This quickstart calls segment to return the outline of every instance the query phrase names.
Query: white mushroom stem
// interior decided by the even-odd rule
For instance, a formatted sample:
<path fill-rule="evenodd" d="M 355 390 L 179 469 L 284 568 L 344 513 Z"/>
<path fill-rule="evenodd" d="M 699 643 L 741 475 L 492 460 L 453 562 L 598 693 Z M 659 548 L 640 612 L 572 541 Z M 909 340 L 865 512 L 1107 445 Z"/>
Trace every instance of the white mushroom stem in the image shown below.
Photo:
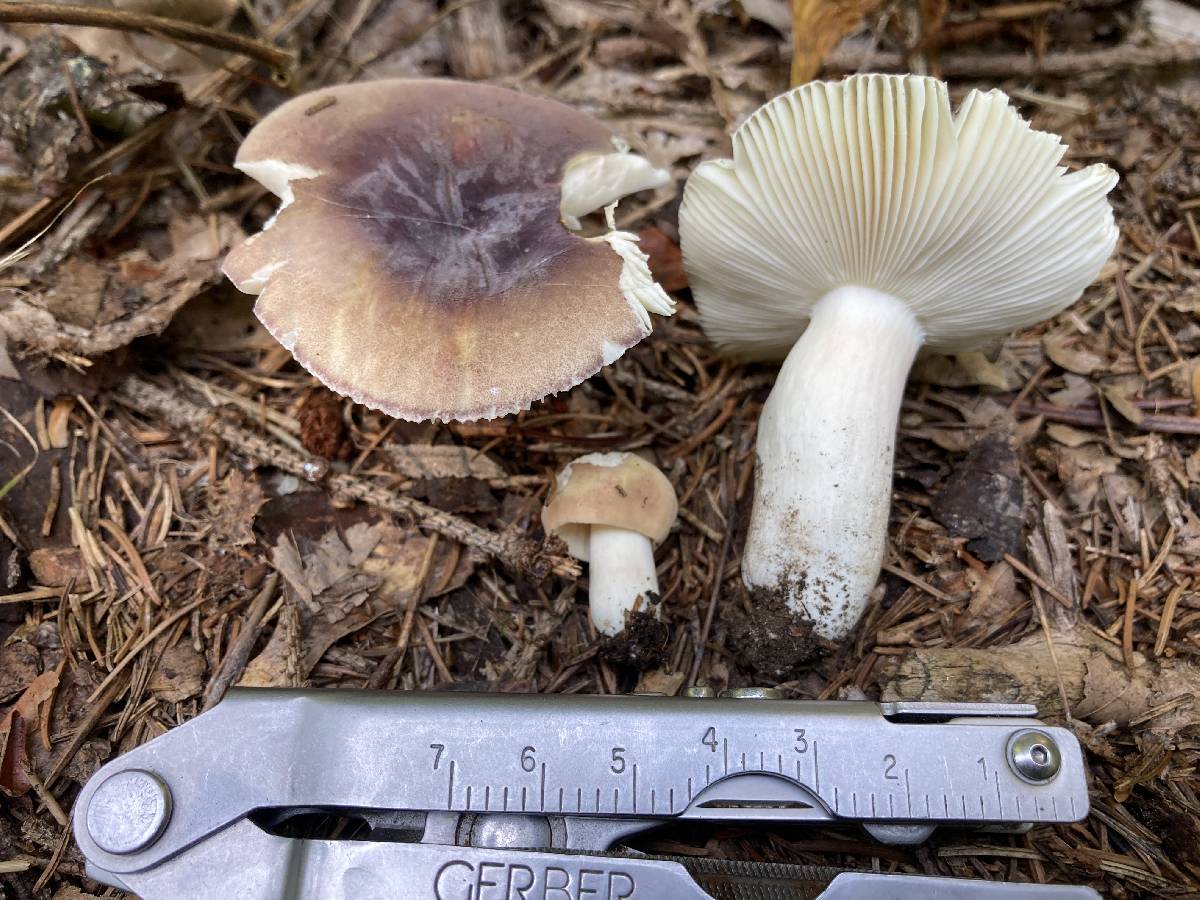
<path fill-rule="evenodd" d="M 834 639 L 844 637 L 856 624 L 878 577 L 885 548 L 896 425 L 907 375 L 924 334 L 904 301 L 868 288 L 850 286 L 834 289 L 815 305 L 809 326 L 787 356 L 760 418 L 757 441 L 758 462 L 753 511 L 742 566 L 744 582 L 755 594 L 782 599 L 794 612 L 813 622 L 816 633 Z"/>
<path fill-rule="evenodd" d="M 642 597 L 641 610 L 654 612 L 648 601 L 648 593 L 658 593 L 658 584 L 651 540 L 639 533 L 621 528 L 594 525 L 590 527 L 589 544 L 589 589 L 591 617 L 598 631 L 607 635 L 617 635 L 625 626 L 625 613 L 639 607 L 638 600 Z"/>

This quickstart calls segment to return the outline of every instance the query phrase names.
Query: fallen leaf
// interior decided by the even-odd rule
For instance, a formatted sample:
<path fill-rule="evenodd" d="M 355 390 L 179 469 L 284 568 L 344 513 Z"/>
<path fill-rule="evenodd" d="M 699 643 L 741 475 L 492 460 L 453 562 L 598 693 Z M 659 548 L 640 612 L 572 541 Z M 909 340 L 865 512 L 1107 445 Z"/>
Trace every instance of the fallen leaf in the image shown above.
<path fill-rule="evenodd" d="M 659 670 L 643 672 L 635 689 L 635 693 L 659 693 L 669 696 L 675 696 L 686 679 L 685 673 L 680 672 L 670 673 Z"/>
<path fill-rule="evenodd" d="M 1072 448 L 1076 448 L 1089 443 L 1095 443 L 1101 438 L 1099 434 L 1074 428 L 1064 424 L 1052 423 L 1045 426 L 1045 430 L 1048 436 L 1059 443 Z"/>
<path fill-rule="evenodd" d="M 1016 452 L 1008 434 L 995 433 L 984 436 L 971 450 L 966 458 L 953 469 L 944 487 L 931 498 L 931 511 L 935 519 L 943 524 L 952 535 L 969 538 L 967 549 L 982 561 L 995 562 L 1020 549 L 1024 490 Z"/>
<path fill-rule="evenodd" d="M 1014 571 L 1006 561 L 1000 561 L 992 565 L 984 575 L 978 580 L 967 609 L 967 618 L 976 621 L 998 621 L 1011 610 L 1016 602 L 1016 583 Z"/>
<path fill-rule="evenodd" d="M 449 445 L 393 444 L 386 447 L 387 454 L 400 473 L 410 478 L 475 478 L 484 480 L 505 477 L 505 472 L 492 458 L 470 447 Z"/>
<path fill-rule="evenodd" d="M 1121 416 L 1134 425 L 1141 425 L 1145 414 L 1133 401 L 1123 394 L 1111 388 L 1103 388 L 1102 393 L 1105 399 Z"/>
<path fill-rule="evenodd" d="M 930 354 L 919 358 L 911 373 L 915 380 L 947 387 L 985 386 L 1003 390 L 1011 390 L 1017 386 L 1018 378 L 1011 366 L 1003 366 L 998 362 L 992 362 L 982 351 L 971 351 L 952 355 Z"/>
<path fill-rule="evenodd" d="M 29 553 L 27 560 L 30 568 L 38 584 L 49 587 L 63 587 L 84 577 L 84 565 L 79 549 L 74 547 L 40 548 Z"/>
<path fill-rule="evenodd" d="M 37 733 L 41 720 L 41 707 L 53 694 L 59 683 L 59 670 L 55 669 L 43 673 L 33 680 L 14 705 L 0 721 L 0 791 L 15 797 L 24 795 L 31 787 L 25 773 L 27 762 L 26 734 Z"/>
<path fill-rule="evenodd" d="M 255 687 L 290 686 L 289 666 L 294 658 L 295 676 L 303 682 L 328 649 L 340 639 L 364 627 L 383 614 L 401 609 L 417 588 L 431 539 L 415 529 L 402 530 L 389 523 L 358 523 L 346 529 L 344 541 L 335 529 L 328 530 L 315 544 L 305 541 L 298 547 L 287 534 L 281 536 L 274 549 L 273 561 L 295 599 L 295 632 L 282 614 L 266 647 L 248 666 L 238 685 Z M 479 558 L 440 538 L 425 583 L 429 590 L 443 592 L 461 587 L 479 562 Z"/>
<path fill-rule="evenodd" d="M 816 77 L 820 71 L 826 55 L 837 43 L 858 29 L 866 15 L 879 5 L 879 0 L 792 0 L 793 57 L 791 71 L 791 82 L 793 86 L 805 83 Z"/>
<path fill-rule="evenodd" d="M 639 232 L 639 246 L 649 257 L 648 265 L 654 278 L 666 292 L 675 292 L 688 288 L 688 280 L 683 265 L 682 253 L 678 243 L 674 241 L 655 225 L 649 225 Z"/>
<path fill-rule="evenodd" d="M 207 497 L 211 527 L 209 538 L 211 545 L 225 547 L 245 546 L 254 542 L 253 524 L 260 508 L 266 503 L 266 498 L 256 479 L 234 467 L 222 482 L 209 487 Z"/>
<path fill-rule="evenodd" d="M 1105 360 L 1092 351 L 1072 345 L 1073 338 L 1069 336 L 1049 336 L 1043 340 L 1043 347 L 1047 356 L 1055 363 L 1070 372 L 1081 375 L 1088 375 L 1105 365 Z"/>
<path fill-rule="evenodd" d="M 4 704 L 22 692 L 38 675 L 41 669 L 41 658 L 37 647 L 27 641 L 9 638 L 9 642 L 0 647 L 0 704 Z"/>
<path fill-rule="evenodd" d="M 199 694 L 205 684 L 206 662 L 204 656 L 195 650 L 191 643 L 181 643 L 168 648 L 163 654 L 149 682 L 149 690 L 164 702 L 177 703 Z"/>

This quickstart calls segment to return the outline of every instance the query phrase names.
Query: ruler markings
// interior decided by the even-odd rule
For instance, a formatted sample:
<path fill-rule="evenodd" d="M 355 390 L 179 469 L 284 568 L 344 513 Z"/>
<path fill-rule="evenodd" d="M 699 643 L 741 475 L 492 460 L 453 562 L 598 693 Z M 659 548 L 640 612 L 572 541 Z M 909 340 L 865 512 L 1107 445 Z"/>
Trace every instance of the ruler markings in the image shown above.
<path fill-rule="evenodd" d="M 1052 794 L 1051 797 L 1052 809 L 1055 820 L 1059 819 L 1059 815 L 1057 809 L 1057 802 L 1055 797 Z"/>
<path fill-rule="evenodd" d="M 637 813 L 637 777 L 638 767 L 636 763 L 632 766 L 632 791 L 633 797 L 632 802 L 633 812 Z"/>
<path fill-rule="evenodd" d="M 834 796 L 835 814 L 839 808 L 839 793 L 838 788 L 836 785 L 834 788 Z"/>
<path fill-rule="evenodd" d="M 447 797 L 447 810 L 452 809 L 454 780 L 456 765 L 455 761 L 451 760 L 449 767 L 448 792 Z"/>
<path fill-rule="evenodd" d="M 509 802 L 509 789 L 507 785 L 503 789 L 503 811 L 507 811 Z"/>
<path fill-rule="evenodd" d="M 857 799 L 856 792 L 852 792 L 852 806 L 853 814 L 857 816 Z"/>
<path fill-rule="evenodd" d="M 729 770 L 728 747 L 728 740 L 726 737 L 723 741 L 723 750 L 724 774 L 728 775 Z"/>
<path fill-rule="evenodd" d="M 595 797 L 595 812 L 600 813 L 601 791 L 600 787 L 597 787 Z"/>
<path fill-rule="evenodd" d="M 911 795 L 910 776 L 909 769 L 905 768 L 904 772 L 905 778 L 906 796 L 908 812 L 911 817 L 912 814 L 912 802 Z"/>
<path fill-rule="evenodd" d="M 820 795 L 820 787 L 817 748 L 817 742 L 815 737 L 811 742 L 813 754 L 813 771 L 815 784 L 814 787 L 817 794 Z"/>
<path fill-rule="evenodd" d="M 871 808 L 871 813 L 873 817 L 877 815 L 876 806 L 876 798 L 874 792 L 870 792 Z"/>
<path fill-rule="evenodd" d="M 1021 795 L 1016 793 L 1016 798 L 1017 816 L 1019 821 L 1022 814 L 1021 811 Z"/>
<path fill-rule="evenodd" d="M 945 812 L 945 817 L 949 818 L 950 816 L 948 804 L 948 795 L 944 793 L 943 795 Z"/>
<path fill-rule="evenodd" d="M 558 796 L 558 810 L 560 813 L 563 812 L 564 800 L 564 788 L 560 786 Z"/>
<path fill-rule="evenodd" d="M 465 805 L 467 810 L 470 811 L 471 806 L 472 788 L 469 784 L 466 789 L 466 800 Z"/>
<path fill-rule="evenodd" d="M 966 795 L 965 794 L 961 796 L 961 801 L 963 816 L 965 820 L 967 816 Z"/>
<path fill-rule="evenodd" d="M 712 781 L 711 773 L 710 769 L 710 765 L 706 764 L 706 782 L 705 780 L 706 785 L 711 783 Z M 690 789 L 689 792 L 690 795 Z"/>
<path fill-rule="evenodd" d="M 744 751 L 741 755 L 741 767 L 742 771 L 746 771 L 747 767 L 747 757 Z"/>
<path fill-rule="evenodd" d="M 894 818 L 895 817 L 894 802 L 894 796 L 890 793 L 888 794 L 889 806 L 889 815 Z"/>
<path fill-rule="evenodd" d="M 1070 799 L 1072 817 L 1077 819 L 1077 814 L 1076 812 L 1074 796 L 1072 795 Z"/>
<path fill-rule="evenodd" d="M 545 810 L 546 771 L 546 765 L 543 761 L 540 766 L 540 784 L 539 805 L 539 809 Z"/>
<path fill-rule="evenodd" d="M 651 789 L 651 813 L 653 814 L 655 813 L 656 799 L 656 794 L 655 789 Z"/>
<path fill-rule="evenodd" d="M 999 817 L 1003 819 L 1004 809 L 1002 796 L 998 778 L 998 770 L 994 769 L 993 771 L 997 798 L 998 803 Z"/>
<path fill-rule="evenodd" d="M 521 808 L 522 812 L 525 812 L 527 807 L 527 788 L 522 786 L 521 793 Z"/>
<path fill-rule="evenodd" d="M 490 784 L 485 787 L 485 811 L 490 811 Z"/>
<path fill-rule="evenodd" d="M 582 812 L 582 787 L 577 788 L 577 812 Z"/>
<path fill-rule="evenodd" d="M 613 811 L 615 815 L 618 812 L 619 800 L 619 788 L 615 787 L 613 789 Z"/>
<path fill-rule="evenodd" d="M 674 789 L 672 786 L 669 790 L 669 811 L 674 813 Z"/>
<path fill-rule="evenodd" d="M 765 756 L 764 751 L 760 751 L 760 771 L 765 771 Z"/>
<path fill-rule="evenodd" d="M 782 754 L 778 754 L 778 768 L 779 774 L 783 775 L 783 759 Z"/>
<path fill-rule="evenodd" d="M 924 795 L 927 818 L 932 818 L 932 814 L 930 804 L 930 798 L 928 792 Z"/>
<path fill-rule="evenodd" d="M 979 796 L 980 803 L 981 817 L 986 819 L 985 796 L 981 793 Z"/>
<path fill-rule="evenodd" d="M 692 778 L 691 780 L 690 776 L 687 781 L 688 793 L 688 800 L 689 804 L 691 803 L 693 796 Z"/>

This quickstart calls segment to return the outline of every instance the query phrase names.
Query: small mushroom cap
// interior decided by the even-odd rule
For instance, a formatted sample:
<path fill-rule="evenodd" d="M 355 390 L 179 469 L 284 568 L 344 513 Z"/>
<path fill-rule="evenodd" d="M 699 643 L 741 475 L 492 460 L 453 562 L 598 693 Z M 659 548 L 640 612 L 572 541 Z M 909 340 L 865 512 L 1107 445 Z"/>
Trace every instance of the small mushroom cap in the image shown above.
<path fill-rule="evenodd" d="M 677 501 L 673 485 L 658 468 L 635 454 L 626 452 L 587 454 L 568 464 L 557 476 L 554 495 L 543 509 L 542 518 L 545 530 L 560 537 L 567 543 L 572 556 L 583 561 L 589 558 L 589 528 L 593 525 L 602 525 L 640 533 L 657 544 L 665 539 L 677 517 Z"/>
<path fill-rule="evenodd" d="M 228 256 L 223 270 L 241 290 L 260 294 L 254 310 L 267 329 L 326 385 L 362 403 L 407 420 L 491 418 L 526 408 L 536 399 L 575 386 L 650 333 L 649 315 L 639 297 L 665 299 L 625 235 L 588 240 L 569 231 L 560 220 L 560 183 L 566 164 L 578 155 L 613 152 L 613 136 L 601 122 L 561 104 L 486 85 L 434 80 L 391 80 L 329 87 L 297 98 L 274 110 L 251 131 L 239 151 L 235 165 L 283 199 L 278 216 Z"/>
<path fill-rule="evenodd" d="M 871 74 L 834 82 L 812 82 L 775 98 L 752 115 L 734 134 L 733 159 L 705 162 L 689 177 L 679 217 L 684 263 L 706 333 L 724 352 L 748 358 L 783 358 L 802 334 L 814 305 L 832 290 L 849 284 L 874 289 L 906 301 L 925 333 L 925 345 L 938 350 L 970 348 L 995 336 L 1041 321 L 1073 303 L 1099 272 L 1119 234 L 1106 196 L 1118 179 L 1108 166 L 1095 165 L 1069 173 L 1061 163 L 1066 147 L 1058 136 L 1033 130 L 999 91 L 972 91 L 952 115 L 946 85 L 933 78 Z"/>

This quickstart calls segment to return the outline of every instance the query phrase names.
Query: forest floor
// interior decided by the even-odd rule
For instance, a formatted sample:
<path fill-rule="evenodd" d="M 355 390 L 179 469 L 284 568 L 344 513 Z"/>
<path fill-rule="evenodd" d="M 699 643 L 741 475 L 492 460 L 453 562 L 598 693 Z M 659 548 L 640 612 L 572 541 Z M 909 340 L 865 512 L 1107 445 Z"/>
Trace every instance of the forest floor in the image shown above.
<path fill-rule="evenodd" d="M 731 128 L 789 82 L 791 12 L 783 0 L 458 2 L 440 6 L 426 0 L 251 0 L 229 27 L 296 53 L 287 89 L 264 66 L 221 50 L 71 26 L 22 25 L 0 35 L 0 340 L 7 332 L 0 410 L 0 898 L 113 896 L 87 878 L 66 817 L 80 786 L 101 764 L 212 707 L 231 685 L 608 693 L 769 685 L 796 699 L 938 699 L 1037 703 L 1044 721 L 1072 728 L 1086 749 L 1092 809 L 1087 821 L 1010 836 L 946 830 L 919 847 L 883 846 L 855 830 L 797 827 L 687 829 L 638 843 L 661 852 L 1010 880 L 1088 884 L 1113 897 L 1200 896 L 1200 446 L 1200 32 L 1188 31 L 1190 6 L 1085 0 L 1007 5 L 868 3 L 865 24 L 825 54 L 826 75 L 874 69 L 944 74 L 957 101 L 972 87 L 1002 87 L 1037 127 L 1064 135 L 1070 167 L 1105 161 L 1122 176 L 1112 196 L 1122 234 L 1116 253 L 1076 306 L 1051 321 L 976 352 L 918 360 L 902 407 L 886 567 L 865 619 L 847 643 L 825 647 L 805 669 L 781 672 L 754 637 L 754 614 L 738 573 L 753 487 L 755 426 L 776 369 L 723 361 L 704 338 L 680 263 L 677 212 L 684 178 L 700 159 L 728 155 Z M 332 395 L 272 340 L 218 270 L 223 253 L 273 214 L 274 199 L 230 166 L 241 136 L 286 96 L 322 85 L 393 76 L 457 76 L 550 96 L 601 117 L 675 180 L 620 205 L 619 225 L 640 233 L 658 279 L 678 298 L 678 312 L 620 360 L 575 389 L 498 421 L 412 425 Z M 587 616 L 587 585 L 542 545 L 540 511 L 557 471 L 577 454 L 638 449 L 659 463 L 679 492 L 680 520 L 658 552 L 666 640 L 639 670 L 596 636 Z"/>

